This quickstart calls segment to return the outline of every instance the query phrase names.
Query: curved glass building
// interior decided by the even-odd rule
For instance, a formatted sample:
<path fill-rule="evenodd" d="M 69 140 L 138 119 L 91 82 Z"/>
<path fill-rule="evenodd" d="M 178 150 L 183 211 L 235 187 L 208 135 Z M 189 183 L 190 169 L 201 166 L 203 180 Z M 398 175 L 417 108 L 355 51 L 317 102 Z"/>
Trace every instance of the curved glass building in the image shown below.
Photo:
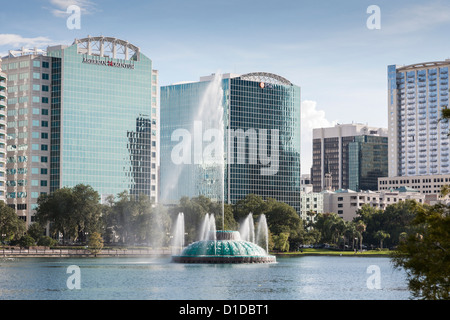
<path fill-rule="evenodd" d="M 300 109 L 301 105 L 300 88 L 281 76 L 263 72 L 256 72 L 243 75 L 225 74 L 220 76 L 219 89 L 210 86 L 216 82 L 218 75 L 202 77 L 199 82 L 187 82 L 161 87 L 161 200 L 167 202 L 177 201 L 184 196 L 192 197 L 202 195 L 229 203 L 234 203 L 249 194 L 256 194 L 266 198 L 270 197 L 291 205 L 300 213 Z M 219 129 L 217 124 L 212 126 L 211 120 L 217 107 L 212 100 L 219 93 L 223 125 L 223 165 L 209 166 L 195 157 L 202 151 L 205 157 L 211 144 L 210 130 Z M 186 157 L 183 163 L 177 162 L 181 143 L 186 147 L 183 151 Z M 185 136 L 181 138 L 178 132 L 184 132 Z"/>

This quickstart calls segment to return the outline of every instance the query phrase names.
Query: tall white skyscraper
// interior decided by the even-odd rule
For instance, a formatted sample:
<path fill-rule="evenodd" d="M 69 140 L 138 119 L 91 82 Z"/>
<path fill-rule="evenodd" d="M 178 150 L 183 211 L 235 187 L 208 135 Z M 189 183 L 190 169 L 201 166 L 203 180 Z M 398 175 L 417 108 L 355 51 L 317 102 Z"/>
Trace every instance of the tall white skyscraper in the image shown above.
<path fill-rule="evenodd" d="M 388 66 L 388 116 L 389 152 L 389 177 L 404 176 L 441 175 L 450 173 L 449 140 L 449 121 L 439 121 L 441 112 L 444 107 L 448 106 L 449 90 L 448 73 L 450 65 L 450 60 L 441 61 L 415 64 L 407 66 L 401 66 L 392 65 Z"/>

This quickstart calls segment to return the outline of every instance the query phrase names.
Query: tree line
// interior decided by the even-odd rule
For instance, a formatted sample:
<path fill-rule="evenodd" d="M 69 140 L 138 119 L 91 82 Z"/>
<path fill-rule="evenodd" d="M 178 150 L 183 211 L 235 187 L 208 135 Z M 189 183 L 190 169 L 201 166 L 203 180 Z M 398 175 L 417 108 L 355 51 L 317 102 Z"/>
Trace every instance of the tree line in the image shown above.
<path fill-rule="evenodd" d="M 50 242 L 48 238 L 43 238 L 44 228 L 48 228 L 50 238 L 60 240 L 63 244 L 74 243 L 87 243 L 90 234 L 99 233 L 105 243 L 118 243 L 126 245 L 142 244 L 157 247 L 169 247 L 172 227 L 178 213 L 183 212 L 185 220 L 186 244 L 195 241 L 199 238 L 198 232 L 206 214 L 214 214 L 216 222 L 216 229 L 239 230 L 240 223 L 251 213 L 256 222 L 261 214 L 265 214 L 269 230 L 269 248 L 280 251 L 297 251 L 303 245 L 327 244 L 335 248 L 352 250 L 366 248 L 395 248 L 411 229 L 411 225 L 419 207 L 424 207 L 411 200 L 404 201 L 388 206 L 384 211 L 365 205 L 357 211 L 357 216 L 351 221 L 345 221 L 335 213 L 310 214 L 313 222 L 302 220 L 293 207 L 272 198 L 265 199 L 252 193 L 233 204 L 221 204 L 203 196 L 191 198 L 184 197 L 177 203 L 171 206 L 164 206 L 152 203 L 148 197 L 144 195 L 137 197 L 125 191 L 115 196 L 111 196 L 101 205 L 99 193 L 87 185 L 80 184 L 72 188 L 65 187 L 39 197 L 35 217 L 36 222 L 27 230 L 23 221 L 18 218 L 14 211 L 3 203 L 0 204 L 0 238 L 2 242 L 17 242 L 27 235 L 33 237 L 36 243 L 40 240 Z"/>

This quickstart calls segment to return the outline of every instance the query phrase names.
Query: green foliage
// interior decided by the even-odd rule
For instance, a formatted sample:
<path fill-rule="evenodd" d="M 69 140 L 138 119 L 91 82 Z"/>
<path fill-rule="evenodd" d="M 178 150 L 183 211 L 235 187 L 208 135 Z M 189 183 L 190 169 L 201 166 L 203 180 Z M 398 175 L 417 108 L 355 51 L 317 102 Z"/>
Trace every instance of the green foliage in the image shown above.
<path fill-rule="evenodd" d="M 43 246 L 48 247 L 55 246 L 57 243 L 57 241 L 48 236 L 42 236 L 38 238 L 37 243 L 38 246 Z"/>
<path fill-rule="evenodd" d="M 15 210 L 9 207 L 2 201 L 0 201 L 0 242 L 6 242 L 14 240 L 18 240 L 19 238 L 23 236 L 26 230 L 26 225 L 24 221 L 20 219 L 15 212 Z"/>
<path fill-rule="evenodd" d="M 103 246 L 103 240 L 100 233 L 96 232 L 93 232 L 93 233 L 89 235 L 88 247 L 90 252 L 95 255 L 99 253 L 102 250 Z"/>
<path fill-rule="evenodd" d="M 35 239 L 28 235 L 24 235 L 19 239 L 18 243 L 20 247 L 24 248 L 28 248 L 35 245 Z"/>
<path fill-rule="evenodd" d="M 366 229 L 364 233 L 364 241 L 369 245 L 378 246 L 380 243 L 380 238 L 375 234 L 381 230 L 390 235 L 384 239 L 384 242 L 387 247 L 394 247 L 398 245 L 401 232 L 407 232 L 415 215 L 416 215 L 417 208 L 424 206 L 413 200 L 407 200 L 405 201 L 400 201 L 394 204 L 387 206 L 385 210 L 374 209 L 368 206 L 364 206 L 357 212 L 358 216 L 353 221 L 361 221 L 366 225 Z"/>
<path fill-rule="evenodd" d="M 395 266 L 404 268 L 407 273 L 409 284 L 409 288 L 415 297 L 425 299 L 450 299 L 450 234 L 450 207 L 442 205 L 436 205 L 432 207 L 418 206 L 415 211 L 417 213 L 411 223 L 411 227 L 406 235 L 402 234 L 402 240 L 392 258 Z"/>
<path fill-rule="evenodd" d="M 288 252 L 290 247 L 289 240 L 289 233 L 285 232 L 281 232 L 279 235 L 275 236 L 274 237 L 274 248 L 282 252 Z"/>
<path fill-rule="evenodd" d="M 63 240 L 69 239 L 85 241 L 85 234 L 97 231 L 101 228 L 100 219 L 102 211 L 99 194 L 90 186 L 80 184 L 72 188 L 62 188 L 57 190 L 50 194 L 42 195 L 38 198 L 38 207 L 36 211 L 36 219 L 41 225 L 45 225 L 50 222 L 51 227 L 50 232 L 55 238 L 59 232 L 63 234 Z"/>
<path fill-rule="evenodd" d="M 159 247 L 168 245 L 168 235 L 170 227 L 170 218 L 165 208 L 155 205 L 145 194 L 138 197 L 132 196 L 125 191 L 119 194 L 116 201 L 112 198 L 108 198 L 108 204 L 103 207 L 103 218 L 104 234 L 107 242 L 111 242 L 117 239 L 122 243 L 127 244 L 144 243 L 155 247 Z"/>

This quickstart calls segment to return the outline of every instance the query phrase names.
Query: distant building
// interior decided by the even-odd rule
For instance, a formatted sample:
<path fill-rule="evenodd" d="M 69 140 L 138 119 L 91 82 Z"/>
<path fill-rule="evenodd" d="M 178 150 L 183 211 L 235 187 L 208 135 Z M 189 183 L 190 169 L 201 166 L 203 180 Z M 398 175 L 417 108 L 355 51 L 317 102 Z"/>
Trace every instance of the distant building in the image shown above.
<path fill-rule="evenodd" d="M 301 212 L 300 217 L 304 220 L 309 222 L 309 221 L 313 222 L 317 214 L 323 213 L 323 193 L 308 192 L 310 193 L 301 193 Z"/>
<path fill-rule="evenodd" d="M 388 143 L 387 130 L 383 128 L 370 127 L 362 124 L 341 124 L 333 127 L 313 129 L 313 163 L 311 171 L 311 175 L 314 192 L 320 192 L 324 190 L 335 190 L 352 188 L 356 190 L 377 190 L 377 177 L 387 176 L 387 147 Z"/>
<path fill-rule="evenodd" d="M 357 216 L 356 212 L 364 205 L 366 204 L 378 209 L 384 210 L 389 205 L 394 204 L 400 201 L 409 200 L 407 199 L 414 200 L 420 203 L 425 203 L 425 195 L 411 189 L 401 188 L 401 189 L 389 191 L 380 191 L 376 192 L 372 191 L 364 191 L 358 192 L 347 189 L 341 189 L 334 191 L 323 191 L 323 212 L 332 212 L 336 213 L 346 221 L 350 221 Z"/>
<path fill-rule="evenodd" d="M 417 191 L 424 194 L 433 194 L 440 195 L 441 187 L 445 185 L 450 185 L 450 174 L 441 175 L 433 175 L 411 176 L 384 177 L 378 179 L 378 190 L 386 190 L 397 189 L 401 187 L 406 187 Z"/>
<path fill-rule="evenodd" d="M 302 174 L 300 180 L 301 192 L 304 193 L 309 193 L 313 191 L 313 186 L 311 182 L 310 174 Z"/>

